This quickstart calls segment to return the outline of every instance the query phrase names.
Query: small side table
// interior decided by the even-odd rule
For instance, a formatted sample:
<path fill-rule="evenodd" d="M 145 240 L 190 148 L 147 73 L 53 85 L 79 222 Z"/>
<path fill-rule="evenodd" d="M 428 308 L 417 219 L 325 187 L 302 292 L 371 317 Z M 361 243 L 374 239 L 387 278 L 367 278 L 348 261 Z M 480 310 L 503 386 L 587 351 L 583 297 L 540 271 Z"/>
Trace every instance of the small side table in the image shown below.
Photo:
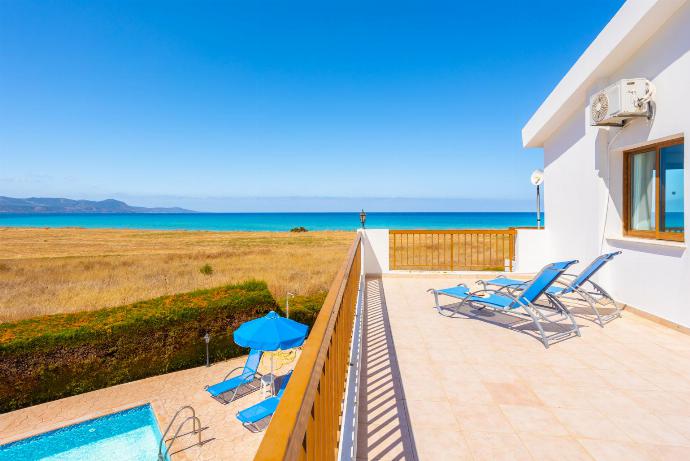
<path fill-rule="evenodd" d="M 262 376 L 261 379 L 261 395 L 266 398 L 273 396 L 273 392 L 272 385 L 275 379 L 274 375 L 270 373 Z"/>

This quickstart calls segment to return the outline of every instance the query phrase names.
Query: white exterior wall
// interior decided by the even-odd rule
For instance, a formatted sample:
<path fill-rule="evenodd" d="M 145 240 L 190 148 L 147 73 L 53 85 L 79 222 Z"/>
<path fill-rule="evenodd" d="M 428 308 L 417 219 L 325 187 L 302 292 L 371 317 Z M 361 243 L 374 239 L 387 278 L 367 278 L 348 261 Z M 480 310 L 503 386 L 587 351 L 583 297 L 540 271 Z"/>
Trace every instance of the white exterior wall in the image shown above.
<path fill-rule="evenodd" d="M 683 244 L 626 238 L 622 237 L 622 188 L 623 150 L 686 134 L 685 163 L 685 229 L 690 228 L 690 178 L 686 170 L 690 164 L 690 150 L 687 145 L 687 135 L 690 131 L 690 4 L 686 4 L 619 69 L 591 90 L 590 94 L 621 78 L 645 77 L 653 81 L 657 88 L 655 117 L 653 121 L 637 120 L 624 129 L 590 127 L 588 101 L 582 101 L 581 107 L 544 142 L 545 184 L 545 212 L 547 216 L 547 240 L 551 260 L 577 258 L 582 262 L 578 269 L 603 252 L 621 249 L 624 253 L 607 266 L 598 276 L 599 281 L 620 301 L 685 326 L 690 326 L 690 255 Z"/>
<path fill-rule="evenodd" d="M 517 234 L 515 244 L 515 259 L 514 272 L 521 273 L 536 273 L 545 265 L 550 262 L 550 248 L 548 240 L 548 233 L 543 230 L 531 229 L 517 229 Z"/>
<path fill-rule="evenodd" d="M 389 229 L 367 229 L 362 231 L 364 239 L 364 273 L 367 275 L 377 275 L 389 272 Z"/>

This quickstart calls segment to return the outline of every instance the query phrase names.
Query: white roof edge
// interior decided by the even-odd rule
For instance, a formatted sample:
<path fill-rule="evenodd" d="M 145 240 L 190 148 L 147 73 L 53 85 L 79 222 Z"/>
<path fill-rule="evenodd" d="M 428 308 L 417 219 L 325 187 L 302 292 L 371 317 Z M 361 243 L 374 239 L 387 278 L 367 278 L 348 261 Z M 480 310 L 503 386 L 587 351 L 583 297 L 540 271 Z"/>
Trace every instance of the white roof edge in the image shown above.
<path fill-rule="evenodd" d="M 583 103 L 586 99 L 588 89 L 593 83 L 615 71 L 619 67 L 635 52 L 684 4 L 687 0 L 628 0 L 599 34 L 548 96 L 522 129 L 523 147 L 542 147 L 546 140 L 576 109 L 584 107 Z"/>

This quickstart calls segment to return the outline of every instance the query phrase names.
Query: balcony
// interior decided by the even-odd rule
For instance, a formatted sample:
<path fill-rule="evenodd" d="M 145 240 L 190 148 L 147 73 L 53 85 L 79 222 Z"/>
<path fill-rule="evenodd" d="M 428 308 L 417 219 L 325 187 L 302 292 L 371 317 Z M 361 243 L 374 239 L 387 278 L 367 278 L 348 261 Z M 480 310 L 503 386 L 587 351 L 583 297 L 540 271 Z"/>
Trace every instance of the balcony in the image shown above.
<path fill-rule="evenodd" d="M 504 459 L 688 459 L 690 449 L 690 336 L 629 312 L 602 328 L 573 309 L 582 334 L 545 348 L 529 326 L 508 315 L 468 309 L 453 317 L 440 316 L 427 289 L 448 287 L 464 281 L 468 286 L 492 273 L 416 270 L 390 271 L 394 252 L 400 252 L 387 230 L 360 232 L 305 347 L 285 396 L 254 459 Z M 526 267 L 533 262 L 520 260 L 520 235 L 514 249 L 489 258 L 488 268 L 510 256 L 503 269 Z M 532 241 L 539 238 L 537 231 L 528 231 L 523 242 Z M 440 245 L 426 245 L 438 253 Z"/>

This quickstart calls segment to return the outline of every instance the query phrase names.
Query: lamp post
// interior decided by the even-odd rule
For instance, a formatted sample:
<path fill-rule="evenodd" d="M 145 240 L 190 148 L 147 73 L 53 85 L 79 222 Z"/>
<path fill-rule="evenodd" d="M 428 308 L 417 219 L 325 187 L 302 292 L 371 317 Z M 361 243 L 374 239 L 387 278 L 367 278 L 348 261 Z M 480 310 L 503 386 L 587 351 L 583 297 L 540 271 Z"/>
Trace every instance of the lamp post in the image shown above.
<path fill-rule="evenodd" d="M 295 294 L 288 291 L 286 297 L 286 318 L 289 318 L 289 298 L 295 296 Z"/>
<path fill-rule="evenodd" d="M 205 342 L 206 348 L 206 367 L 210 367 L 209 347 L 210 337 L 210 333 L 206 332 L 203 338 Z"/>
<path fill-rule="evenodd" d="M 540 187 L 544 180 L 544 172 L 540 169 L 536 169 L 532 174 L 530 180 L 533 185 L 536 186 L 536 198 L 537 220 L 537 229 L 541 229 L 541 208 Z"/>
<path fill-rule="evenodd" d="M 361 228 L 364 229 L 365 229 L 366 218 L 366 214 L 364 210 L 362 209 L 359 216 L 360 216 Z"/>

